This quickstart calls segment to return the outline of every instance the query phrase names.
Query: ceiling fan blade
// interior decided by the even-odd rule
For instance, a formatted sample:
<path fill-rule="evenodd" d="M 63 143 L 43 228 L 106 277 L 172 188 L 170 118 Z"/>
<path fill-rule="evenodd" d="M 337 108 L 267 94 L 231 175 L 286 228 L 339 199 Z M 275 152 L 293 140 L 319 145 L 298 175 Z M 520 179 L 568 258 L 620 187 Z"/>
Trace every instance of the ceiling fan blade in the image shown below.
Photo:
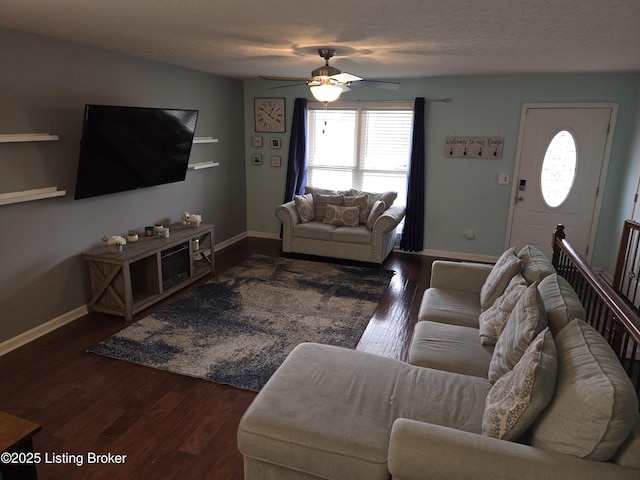
<path fill-rule="evenodd" d="M 292 84 L 282 85 L 271 87 L 268 88 L 270 89 L 275 89 L 288 88 L 298 86 L 307 85 L 306 81 L 305 83 L 298 83 Z"/>
<path fill-rule="evenodd" d="M 309 80 L 308 78 L 295 77 L 291 77 L 269 76 L 264 76 L 262 75 L 258 77 L 265 80 L 282 81 L 290 81 L 305 82 Z"/>
<path fill-rule="evenodd" d="M 392 90 L 396 90 L 399 89 L 400 83 L 396 82 L 392 82 L 369 80 L 364 80 L 354 83 L 350 84 L 350 86 L 358 87 L 377 88 Z"/>
<path fill-rule="evenodd" d="M 346 72 L 341 72 L 341 73 L 331 76 L 331 78 L 335 79 L 339 84 L 343 84 L 351 82 L 360 81 L 362 80 L 362 78 L 348 73 Z"/>

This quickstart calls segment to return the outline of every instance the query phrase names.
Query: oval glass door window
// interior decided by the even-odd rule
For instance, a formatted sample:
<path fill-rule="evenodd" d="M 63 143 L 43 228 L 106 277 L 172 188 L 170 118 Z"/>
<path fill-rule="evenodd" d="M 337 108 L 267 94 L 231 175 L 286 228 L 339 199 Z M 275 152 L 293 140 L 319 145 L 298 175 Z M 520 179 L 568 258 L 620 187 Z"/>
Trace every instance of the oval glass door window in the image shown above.
<path fill-rule="evenodd" d="M 555 208 L 560 206 L 567 198 L 571 190 L 576 175 L 577 159 L 576 144 L 573 136 L 568 130 L 562 130 L 554 136 L 547 148 L 544 159 L 542 164 L 540 184 L 543 198 L 545 203 L 550 207 Z"/>

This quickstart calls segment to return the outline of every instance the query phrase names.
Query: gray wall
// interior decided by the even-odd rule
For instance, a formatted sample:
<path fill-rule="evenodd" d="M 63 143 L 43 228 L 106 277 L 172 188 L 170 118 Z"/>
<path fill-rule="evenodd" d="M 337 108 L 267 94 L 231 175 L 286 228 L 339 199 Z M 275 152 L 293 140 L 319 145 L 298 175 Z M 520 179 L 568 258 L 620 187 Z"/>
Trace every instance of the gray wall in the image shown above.
<path fill-rule="evenodd" d="M 104 50 L 0 28 L 0 134 L 45 132 L 60 135 L 59 142 L 0 144 L 0 193 L 54 186 L 67 190 L 67 196 L 16 204 L 0 206 L 0 343 L 86 304 L 89 297 L 85 267 L 80 257 L 81 252 L 100 244 L 104 235 L 126 234 L 127 230 L 159 222 L 177 222 L 183 210 L 202 214 L 206 222 L 216 224 L 216 240 L 220 242 L 246 232 L 246 199 L 243 118 L 243 85 L 240 81 L 141 59 Z M 184 108 L 200 110 L 196 135 L 219 137 L 219 143 L 193 145 L 191 163 L 213 160 L 221 167 L 188 172 L 185 182 L 76 201 L 73 196 L 85 103 Z"/>

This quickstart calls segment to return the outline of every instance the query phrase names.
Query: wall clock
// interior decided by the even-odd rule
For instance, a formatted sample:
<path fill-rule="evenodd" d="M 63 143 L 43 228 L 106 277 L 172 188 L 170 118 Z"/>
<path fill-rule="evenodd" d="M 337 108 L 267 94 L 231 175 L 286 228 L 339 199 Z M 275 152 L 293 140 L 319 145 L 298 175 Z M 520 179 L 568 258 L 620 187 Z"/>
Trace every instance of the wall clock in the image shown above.
<path fill-rule="evenodd" d="M 285 132 L 285 98 L 254 98 L 255 114 L 255 132 Z"/>

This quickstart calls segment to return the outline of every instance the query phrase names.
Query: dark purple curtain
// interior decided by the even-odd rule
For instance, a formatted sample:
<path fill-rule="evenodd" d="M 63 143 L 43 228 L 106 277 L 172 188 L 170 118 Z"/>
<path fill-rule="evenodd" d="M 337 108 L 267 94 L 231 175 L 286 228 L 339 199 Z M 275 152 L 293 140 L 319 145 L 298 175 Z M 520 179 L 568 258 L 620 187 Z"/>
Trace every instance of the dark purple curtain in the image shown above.
<path fill-rule="evenodd" d="M 424 242 L 425 183 L 425 154 L 426 144 L 425 99 L 420 97 L 415 99 L 411 154 L 407 185 L 407 199 L 405 223 L 400 244 L 401 249 L 407 251 L 422 251 Z"/>
<path fill-rule="evenodd" d="M 307 178 L 308 164 L 306 131 L 307 115 L 307 99 L 303 98 L 295 98 L 289 149 L 286 186 L 285 190 L 284 203 L 294 200 L 294 195 L 300 195 L 304 194 Z"/>

